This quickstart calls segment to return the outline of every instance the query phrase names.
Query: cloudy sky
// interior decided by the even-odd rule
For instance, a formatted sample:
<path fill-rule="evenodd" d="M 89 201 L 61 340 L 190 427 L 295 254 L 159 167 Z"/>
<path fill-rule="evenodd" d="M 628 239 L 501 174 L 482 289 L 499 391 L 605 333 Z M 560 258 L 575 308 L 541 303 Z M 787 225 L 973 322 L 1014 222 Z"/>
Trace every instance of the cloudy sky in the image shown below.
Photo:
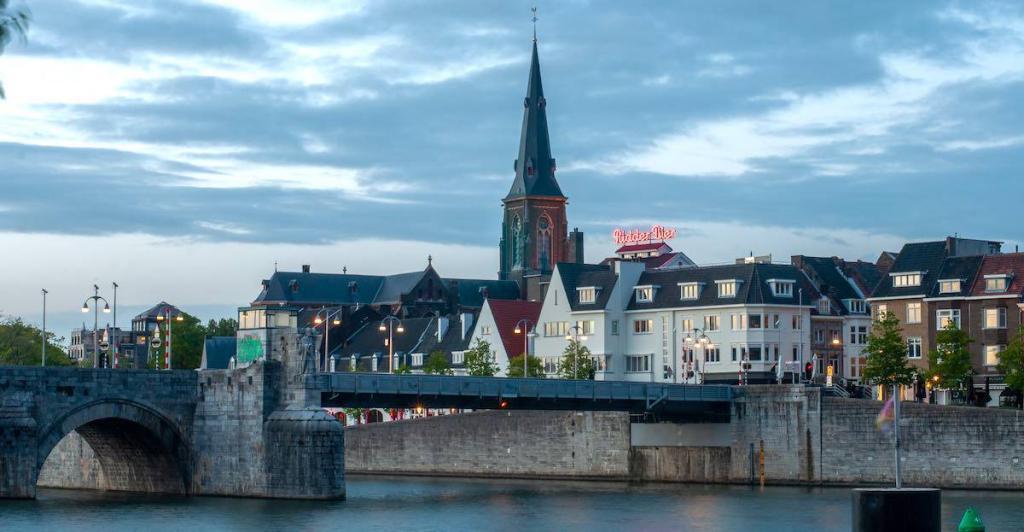
<path fill-rule="evenodd" d="M 315 271 L 390 273 L 423 268 L 430 253 L 443 276 L 495 276 L 502 198 L 511 184 L 529 57 L 531 3 L 506 1 L 212 0 L 27 0 L 35 18 L 27 44 L 12 44 L 0 59 L 0 75 L 9 97 L 0 105 L 0 312 L 39 320 L 41 287 L 50 289 L 51 323 L 62 329 L 82 319 L 76 310 L 97 282 L 106 294 L 116 279 L 124 315 L 164 299 L 204 317 L 219 317 L 252 299 L 277 262 L 283 270 L 310 263 Z M 701 263 L 723 262 L 750 252 L 784 258 L 799 253 L 870 259 L 909 240 L 937 239 L 949 234 L 1005 240 L 1011 248 L 1022 240 L 1018 219 L 1024 158 L 1024 11 L 1017 2 L 631 2 L 574 0 L 540 2 L 538 30 L 550 125 L 562 188 L 570 197 L 570 222 L 587 233 L 587 259 L 598 260 L 614 250 L 608 233 L 617 225 L 672 224 L 681 230 L 673 245 Z"/>

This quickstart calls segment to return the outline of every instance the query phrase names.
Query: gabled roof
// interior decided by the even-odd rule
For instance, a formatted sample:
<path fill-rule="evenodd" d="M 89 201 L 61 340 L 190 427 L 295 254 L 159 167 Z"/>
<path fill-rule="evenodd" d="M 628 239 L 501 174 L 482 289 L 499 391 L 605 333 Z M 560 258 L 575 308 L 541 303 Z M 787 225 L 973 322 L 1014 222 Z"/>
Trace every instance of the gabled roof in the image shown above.
<path fill-rule="evenodd" d="M 565 297 L 569 302 L 571 311 L 590 310 L 599 310 L 605 308 L 617 278 L 610 265 L 603 265 L 568 263 L 558 263 L 557 269 L 565 291 Z M 581 287 L 593 287 L 598 288 L 594 304 L 580 304 L 577 288 Z"/>
<path fill-rule="evenodd" d="M 373 303 L 378 304 L 390 304 L 399 303 L 402 295 L 409 294 L 433 268 L 429 266 L 427 270 L 421 271 L 390 275 L 385 277 L 379 291 L 373 298 Z"/>
<path fill-rule="evenodd" d="M 453 351 L 463 351 L 468 348 L 472 335 L 468 333 L 463 339 L 460 316 L 450 316 L 448 328 L 441 339 L 437 339 L 438 317 L 416 318 L 401 319 L 404 333 L 394 333 L 394 352 L 399 358 L 399 363 L 411 364 L 410 354 L 424 353 L 424 362 L 429 354 L 435 351 L 443 352 L 451 365 Z M 386 372 L 388 347 L 384 344 L 388 333 L 379 331 L 379 320 L 368 323 L 349 338 L 346 347 L 336 351 L 340 357 L 339 370 L 350 371 L 350 361 L 353 354 L 357 355 L 357 371 L 367 372 L 372 370 L 372 357 L 378 357 L 378 372 Z"/>
<path fill-rule="evenodd" d="M 537 45 L 535 40 L 533 46 L 527 95 L 524 101 L 524 111 L 518 157 L 515 163 L 515 179 L 506 199 L 510 198 L 533 195 L 564 197 L 555 178 L 555 160 L 552 158 L 546 113 L 546 101 L 543 93 Z"/>
<path fill-rule="evenodd" d="M 509 359 L 522 354 L 525 335 L 530 331 L 522 330 L 520 334 L 515 334 L 516 324 L 523 319 L 529 320 L 533 327 L 536 327 L 538 318 L 543 304 L 539 302 L 516 300 L 494 300 L 488 299 L 486 303 L 490 308 L 494 319 L 499 337 Z"/>
<path fill-rule="evenodd" d="M 468 279 L 455 279 L 447 278 L 443 280 L 450 288 L 453 282 L 457 284 L 459 303 L 462 307 L 477 308 L 482 308 L 486 294 L 486 298 L 507 300 L 520 298 L 520 289 L 518 283 L 513 280 L 490 280 Z"/>
<path fill-rule="evenodd" d="M 831 301 L 831 313 L 837 315 L 844 315 L 848 313 L 848 309 L 843 300 L 852 299 L 861 299 L 861 295 L 853 285 L 851 280 L 841 271 L 838 263 L 841 259 L 830 257 L 793 256 L 794 261 L 804 264 L 804 271 L 821 294 L 828 297 Z"/>
<path fill-rule="evenodd" d="M 945 241 L 934 241 L 932 242 L 907 243 L 903 247 L 889 271 L 887 275 L 882 278 L 872 294 L 872 298 L 891 297 L 923 297 L 927 295 L 934 284 L 947 252 L 947 246 Z M 893 287 L 892 275 L 906 272 L 923 272 L 921 286 L 915 287 Z"/>
<path fill-rule="evenodd" d="M 324 305 L 371 304 L 386 278 L 382 276 L 346 274 L 293 272 L 274 272 L 253 304 L 274 303 Z"/>
<path fill-rule="evenodd" d="M 934 278 L 934 282 L 929 288 L 929 297 L 952 297 L 968 295 L 982 261 L 983 256 L 969 256 L 967 257 L 950 257 L 945 259 Z M 956 280 L 962 280 L 960 291 L 955 293 L 940 293 L 940 280 Z"/>
<path fill-rule="evenodd" d="M 651 242 L 650 243 L 634 244 L 627 244 L 622 246 L 616 250 L 616 254 L 632 253 L 646 251 L 655 251 L 667 247 L 671 249 L 666 242 Z"/>
<path fill-rule="evenodd" d="M 201 369 L 228 369 L 231 358 L 235 356 L 237 344 L 235 336 L 209 337 L 205 338 L 201 364 Z"/>
<path fill-rule="evenodd" d="M 133 318 L 134 320 L 155 319 L 159 316 L 165 315 L 169 312 L 171 317 L 175 317 L 182 312 L 176 307 L 164 301 L 162 301 L 156 305 L 137 315 Z"/>
<path fill-rule="evenodd" d="M 804 305 L 809 305 L 819 297 L 818 293 L 798 269 L 790 265 L 762 263 L 751 263 L 696 267 L 659 271 L 645 271 L 637 282 L 637 286 L 653 285 L 658 286 L 652 303 L 637 303 L 635 293 L 631 295 L 627 310 L 635 310 L 750 304 L 796 305 L 800 302 L 799 290 L 803 289 L 802 298 Z M 771 279 L 792 280 L 796 283 L 792 297 L 776 297 L 766 282 Z M 693 300 L 682 300 L 678 283 L 704 283 L 698 299 Z M 719 298 L 716 280 L 739 280 L 735 297 Z"/>
<path fill-rule="evenodd" d="M 884 273 L 876 264 L 864 261 L 859 260 L 852 262 L 845 262 L 844 267 L 851 278 L 858 283 L 858 287 L 865 296 L 869 296 L 880 281 Z"/>
<path fill-rule="evenodd" d="M 993 295 L 993 293 L 985 291 L 985 276 L 996 275 L 1011 275 L 1011 281 L 1005 294 L 1024 295 L 1024 253 L 1009 253 L 1000 255 L 990 255 L 983 258 L 978 273 L 969 294 L 975 296 Z"/>

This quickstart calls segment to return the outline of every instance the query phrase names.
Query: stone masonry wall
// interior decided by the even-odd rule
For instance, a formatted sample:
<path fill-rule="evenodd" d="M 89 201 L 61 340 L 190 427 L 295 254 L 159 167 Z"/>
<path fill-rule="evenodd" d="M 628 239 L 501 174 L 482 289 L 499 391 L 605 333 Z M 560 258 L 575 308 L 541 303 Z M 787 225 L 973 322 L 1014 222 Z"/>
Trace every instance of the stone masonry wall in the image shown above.
<path fill-rule="evenodd" d="M 65 437 L 51 452 L 40 471 L 37 484 L 41 487 L 80 489 L 105 489 L 107 485 L 100 463 L 93 450 L 83 438 L 76 432 L 72 432 Z"/>
<path fill-rule="evenodd" d="M 345 436 L 345 461 L 349 473 L 392 473 L 436 475 L 627 479 L 629 474 L 629 419 L 626 413 L 602 412 L 483 411 L 464 414 L 348 427 Z"/>
<path fill-rule="evenodd" d="M 730 457 L 730 479 L 735 482 L 743 482 L 758 477 L 759 457 L 763 441 L 765 475 L 768 480 L 785 483 L 814 483 L 820 479 L 821 449 L 821 398 L 819 389 L 793 385 L 744 386 L 733 407 L 732 423 L 733 433 Z"/>

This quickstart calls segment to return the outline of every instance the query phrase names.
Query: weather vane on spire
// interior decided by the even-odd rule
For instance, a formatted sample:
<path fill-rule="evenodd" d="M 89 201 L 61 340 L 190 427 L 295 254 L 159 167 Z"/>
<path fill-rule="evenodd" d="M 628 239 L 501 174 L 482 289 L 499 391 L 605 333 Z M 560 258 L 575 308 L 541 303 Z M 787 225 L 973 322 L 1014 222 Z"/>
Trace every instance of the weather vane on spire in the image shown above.
<path fill-rule="evenodd" d="M 535 43 L 537 40 L 536 24 L 538 19 L 536 15 L 537 15 L 537 7 L 531 7 L 532 14 L 533 32 L 533 39 Z"/>

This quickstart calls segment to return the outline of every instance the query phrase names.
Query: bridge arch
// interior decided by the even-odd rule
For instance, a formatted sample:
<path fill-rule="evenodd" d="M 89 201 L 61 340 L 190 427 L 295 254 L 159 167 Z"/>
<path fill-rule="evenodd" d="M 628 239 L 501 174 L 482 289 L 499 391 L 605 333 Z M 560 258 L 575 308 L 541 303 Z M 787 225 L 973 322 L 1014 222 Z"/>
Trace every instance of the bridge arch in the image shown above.
<path fill-rule="evenodd" d="M 190 492 L 192 453 L 187 437 L 176 423 L 155 408 L 133 400 L 108 398 L 95 400 L 70 410 L 39 431 L 35 484 L 43 470 L 49 456 L 62 440 L 75 432 L 92 449 L 102 474 L 96 487 L 107 490 L 186 494 Z M 70 467 L 60 463 L 48 465 L 54 467 Z"/>

